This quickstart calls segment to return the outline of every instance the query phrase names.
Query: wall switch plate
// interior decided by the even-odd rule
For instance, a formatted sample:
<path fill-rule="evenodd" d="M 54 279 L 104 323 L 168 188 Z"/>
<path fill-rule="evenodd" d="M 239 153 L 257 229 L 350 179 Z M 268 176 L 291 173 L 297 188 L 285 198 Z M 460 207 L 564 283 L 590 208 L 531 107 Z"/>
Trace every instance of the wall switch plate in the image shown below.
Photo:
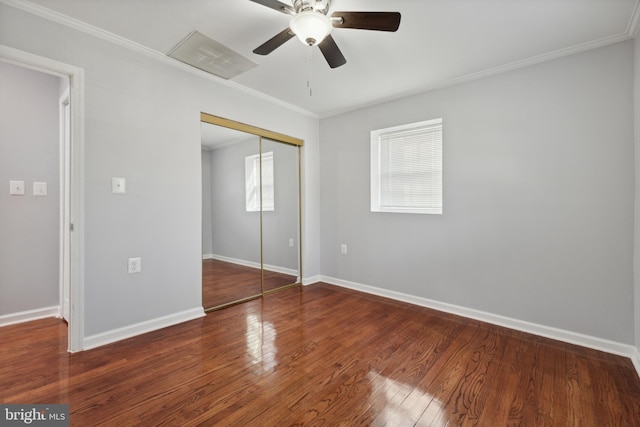
<path fill-rule="evenodd" d="M 138 258 L 129 258 L 128 261 L 128 273 L 140 273 L 141 271 L 141 258 L 137 257 Z"/>
<path fill-rule="evenodd" d="M 289 240 L 289 247 L 292 248 L 294 247 L 294 240 L 295 239 L 291 238 Z"/>
<path fill-rule="evenodd" d="M 348 253 L 347 246 L 346 244 L 341 244 L 341 254 L 346 254 Z"/>
<path fill-rule="evenodd" d="M 10 195 L 25 195 L 25 186 L 24 181 L 11 180 L 10 183 Z"/>
<path fill-rule="evenodd" d="M 126 179 L 121 177 L 112 177 L 112 193 L 115 194 L 126 194 Z"/>
<path fill-rule="evenodd" d="M 46 196 L 48 192 L 47 187 L 47 183 L 45 182 L 34 182 L 33 185 L 33 195 L 36 196 Z"/>

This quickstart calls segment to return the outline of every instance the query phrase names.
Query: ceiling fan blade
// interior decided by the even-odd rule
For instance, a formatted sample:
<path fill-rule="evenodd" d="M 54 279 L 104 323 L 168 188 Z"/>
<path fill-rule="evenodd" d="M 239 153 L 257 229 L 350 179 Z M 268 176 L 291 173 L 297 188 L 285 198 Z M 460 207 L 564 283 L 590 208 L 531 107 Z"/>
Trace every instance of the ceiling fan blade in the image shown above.
<path fill-rule="evenodd" d="M 336 68 L 345 64 L 346 60 L 335 41 L 329 33 L 325 38 L 318 46 L 323 55 L 331 68 Z"/>
<path fill-rule="evenodd" d="M 283 13 L 287 14 L 291 14 L 291 15 L 295 13 L 294 9 L 290 6 L 277 0 L 249 0 L 262 5 Z"/>
<path fill-rule="evenodd" d="M 331 16 L 336 19 L 332 19 L 334 28 L 346 28 L 395 32 L 399 27 L 401 16 L 400 12 L 334 12 Z"/>
<path fill-rule="evenodd" d="M 288 28 L 279 33 L 257 48 L 253 50 L 253 53 L 261 55 L 267 55 L 282 45 L 289 40 L 294 37 L 294 33 Z"/>

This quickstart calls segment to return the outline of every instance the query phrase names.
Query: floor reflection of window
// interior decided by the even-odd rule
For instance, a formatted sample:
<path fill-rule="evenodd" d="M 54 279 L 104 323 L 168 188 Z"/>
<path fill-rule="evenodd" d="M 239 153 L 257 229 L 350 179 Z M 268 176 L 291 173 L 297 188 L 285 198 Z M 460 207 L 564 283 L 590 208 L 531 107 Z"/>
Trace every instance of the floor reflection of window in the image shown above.
<path fill-rule="evenodd" d="M 275 345 L 275 340 L 277 333 L 271 322 L 262 322 L 258 316 L 254 314 L 250 314 L 246 317 L 247 325 L 247 331 L 246 335 L 247 349 L 249 355 L 254 366 L 260 367 L 261 372 L 269 371 L 274 369 L 276 365 L 276 361 L 277 349 Z"/>
<path fill-rule="evenodd" d="M 367 376 L 371 382 L 373 390 L 380 390 L 384 395 L 386 404 L 380 416 L 386 425 L 404 425 L 406 422 L 413 426 L 419 419 L 420 421 L 431 420 L 427 425 L 437 427 L 447 425 L 448 421 L 445 417 L 439 420 L 443 415 L 441 402 L 436 399 L 432 396 L 419 390 L 413 385 L 408 385 L 374 373 L 370 371 Z"/>

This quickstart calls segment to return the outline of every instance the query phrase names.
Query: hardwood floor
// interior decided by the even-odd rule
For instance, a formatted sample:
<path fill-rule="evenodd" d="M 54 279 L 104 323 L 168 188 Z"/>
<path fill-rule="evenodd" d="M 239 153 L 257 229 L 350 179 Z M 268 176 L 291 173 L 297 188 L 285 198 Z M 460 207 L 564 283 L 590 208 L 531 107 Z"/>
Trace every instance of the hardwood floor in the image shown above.
<path fill-rule="evenodd" d="M 240 265 L 212 259 L 205 259 L 203 263 L 203 304 L 204 308 L 215 307 L 261 294 L 261 273 L 260 269 Z M 265 270 L 264 275 L 264 285 L 265 291 L 271 291 L 295 283 L 297 277 Z"/>
<path fill-rule="evenodd" d="M 1 328 L 0 396 L 2 403 L 70 403 L 72 426 L 161 426 L 276 426 L 299 425 L 349 426 L 358 425 L 387 426 L 640 426 L 640 380 L 628 359 L 411 305 L 322 284 L 286 290 L 211 313 L 202 318 L 81 353 L 66 353 L 66 326 L 56 318 Z"/>

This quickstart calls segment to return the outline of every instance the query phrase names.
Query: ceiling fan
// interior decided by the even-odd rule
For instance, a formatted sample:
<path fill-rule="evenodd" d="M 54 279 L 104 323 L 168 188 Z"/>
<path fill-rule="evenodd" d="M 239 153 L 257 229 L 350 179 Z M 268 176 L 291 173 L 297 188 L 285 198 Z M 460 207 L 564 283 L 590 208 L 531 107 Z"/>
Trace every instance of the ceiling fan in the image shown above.
<path fill-rule="evenodd" d="M 330 0 L 293 0 L 293 7 L 276 0 L 251 0 L 251 1 L 292 16 L 289 27 L 282 31 L 254 50 L 253 53 L 261 55 L 267 55 L 295 36 L 308 46 L 313 46 L 317 45 L 331 68 L 336 68 L 345 64 L 346 60 L 330 33 L 333 28 L 345 28 L 395 32 L 399 27 L 401 16 L 399 12 L 333 12 L 329 17 Z"/>

